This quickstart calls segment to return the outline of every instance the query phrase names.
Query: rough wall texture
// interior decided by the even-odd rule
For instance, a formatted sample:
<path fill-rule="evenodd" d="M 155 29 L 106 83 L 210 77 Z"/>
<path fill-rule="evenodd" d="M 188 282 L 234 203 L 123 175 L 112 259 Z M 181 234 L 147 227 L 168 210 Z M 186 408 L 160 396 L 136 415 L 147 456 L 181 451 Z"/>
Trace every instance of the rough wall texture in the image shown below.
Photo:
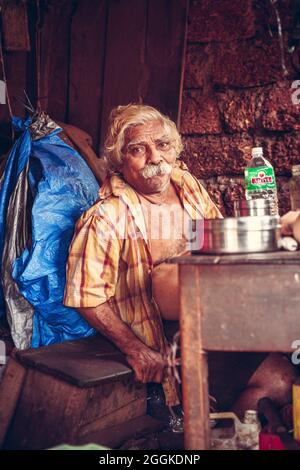
<path fill-rule="evenodd" d="M 294 83 L 300 76 L 293 63 L 293 57 L 287 43 L 293 37 L 293 20 L 290 0 L 278 0 L 277 5 L 283 31 L 282 40 L 285 70 L 283 65 L 276 13 L 269 0 L 191 0 L 189 15 L 188 36 L 181 121 L 181 132 L 184 136 L 185 150 L 183 157 L 193 173 L 202 179 L 224 214 L 232 215 L 233 199 L 244 197 L 244 185 L 243 172 L 251 153 L 251 147 L 259 145 L 263 146 L 265 155 L 274 166 L 277 179 L 280 213 L 289 210 L 289 195 L 288 182 L 292 165 L 300 162 L 300 105 L 292 103 L 300 100 L 300 84 Z"/>

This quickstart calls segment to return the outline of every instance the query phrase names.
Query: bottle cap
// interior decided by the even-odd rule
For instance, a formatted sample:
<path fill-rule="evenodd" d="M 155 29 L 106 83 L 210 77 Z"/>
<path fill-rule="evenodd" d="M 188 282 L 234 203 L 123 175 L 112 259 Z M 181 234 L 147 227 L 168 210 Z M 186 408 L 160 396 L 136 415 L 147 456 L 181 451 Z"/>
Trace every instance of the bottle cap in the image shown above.
<path fill-rule="evenodd" d="M 257 422 L 258 416 L 258 414 L 256 410 L 246 410 L 244 414 L 244 423 L 248 423 L 248 424 Z"/>
<path fill-rule="evenodd" d="M 300 173 L 300 165 L 294 165 L 291 167 L 292 175 L 299 175 Z"/>
<path fill-rule="evenodd" d="M 251 153 L 252 157 L 261 156 L 263 156 L 263 148 L 261 147 L 253 147 Z"/>

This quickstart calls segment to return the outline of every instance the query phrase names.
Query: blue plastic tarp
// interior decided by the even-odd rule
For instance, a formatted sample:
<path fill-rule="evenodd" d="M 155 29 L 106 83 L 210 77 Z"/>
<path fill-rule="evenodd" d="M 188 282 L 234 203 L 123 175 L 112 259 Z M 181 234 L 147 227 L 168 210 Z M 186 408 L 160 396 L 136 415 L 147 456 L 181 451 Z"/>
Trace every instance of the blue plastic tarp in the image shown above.
<path fill-rule="evenodd" d="M 24 122 L 17 118 L 13 118 L 13 125 L 16 131 L 23 131 L 21 137 L 17 140 L 8 156 L 4 172 L 0 193 L 0 260 L 2 260 L 6 230 L 6 217 L 9 201 L 21 173 L 24 169 L 28 161 L 31 148 L 31 139 L 28 127 L 32 120 L 28 119 Z M 0 315 L 5 314 L 5 305 L 2 285 L 0 282 Z"/>
<path fill-rule="evenodd" d="M 31 247 L 25 250 L 19 258 L 14 262 L 13 277 L 17 283 L 22 294 L 34 307 L 32 347 L 40 346 L 91 335 L 94 331 L 76 310 L 62 305 L 66 277 L 65 270 L 69 247 L 73 234 L 76 221 L 97 199 L 99 186 L 92 172 L 84 160 L 74 149 L 63 142 L 57 134 L 61 129 L 54 131 L 50 134 L 38 140 L 31 140 L 29 132 L 27 128 L 30 122 L 18 121 L 19 127 L 23 127 L 24 133 L 20 138 L 18 146 L 13 148 L 12 153 L 19 158 L 16 173 L 29 158 L 29 181 L 34 200 L 32 210 L 32 234 Z"/>

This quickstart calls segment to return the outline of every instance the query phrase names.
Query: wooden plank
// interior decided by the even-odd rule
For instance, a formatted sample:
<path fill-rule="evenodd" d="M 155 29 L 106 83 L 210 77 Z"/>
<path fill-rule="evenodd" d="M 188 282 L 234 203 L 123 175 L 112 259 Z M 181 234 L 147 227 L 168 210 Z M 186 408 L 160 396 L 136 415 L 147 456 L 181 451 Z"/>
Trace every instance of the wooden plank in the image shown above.
<path fill-rule="evenodd" d="M 200 285 L 199 270 L 198 266 L 180 266 L 179 270 L 180 276 L 180 323 L 181 341 L 182 375 L 184 414 L 185 449 L 194 450 L 208 449 L 210 445 L 210 438 L 208 376 L 207 357 L 203 347 L 202 315 L 199 292 Z"/>
<path fill-rule="evenodd" d="M 28 370 L 26 381 L 5 441 L 4 448 L 9 449 L 43 449 L 66 442 L 75 444 L 83 430 L 95 430 L 95 422 L 101 430 L 106 426 L 114 425 L 126 420 L 128 416 L 132 418 L 145 413 L 146 405 L 146 386 L 129 381 L 121 381 L 97 387 L 93 389 L 81 389 L 70 384 L 35 370 Z M 123 410 L 118 413 L 119 409 Z"/>
<path fill-rule="evenodd" d="M 41 24 L 39 36 L 40 44 L 40 88 L 39 92 L 42 108 L 54 119 L 65 121 L 67 112 L 68 86 L 69 62 L 70 32 L 73 4 L 72 0 L 57 0 L 54 2 L 48 2 L 42 6 L 41 19 Z"/>
<path fill-rule="evenodd" d="M 113 381 L 133 376 L 132 370 L 127 366 L 124 358 L 121 354 L 117 353 L 111 355 L 107 354 L 99 356 L 95 354 L 88 357 L 82 357 L 77 353 L 74 355 L 62 355 L 57 352 L 53 352 L 46 355 L 35 358 L 30 357 L 22 358 L 22 362 L 43 372 L 56 377 L 60 378 L 81 388 L 93 387 L 104 383 Z"/>
<path fill-rule="evenodd" d="M 82 411 L 80 421 L 78 422 L 78 426 L 88 426 L 98 419 L 109 415 L 118 409 L 119 409 L 130 403 L 140 400 L 144 401 L 145 406 L 146 405 L 147 393 L 145 384 L 135 382 L 131 379 L 121 380 L 117 382 L 108 383 L 87 390 L 86 399 L 86 404 Z"/>
<path fill-rule="evenodd" d="M 30 45 L 28 28 L 27 7 L 25 3 L 21 2 L 3 2 L 2 19 L 3 30 L 4 48 L 10 51 L 30 51 Z"/>
<path fill-rule="evenodd" d="M 26 91 L 34 108 L 37 103 L 37 96 L 38 92 L 37 87 L 37 70 L 36 43 L 37 21 L 37 2 L 27 2 L 28 22 L 30 43 L 31 45 L 31 52 L 27 56 L 27 63 L 26 86 Z"/>
<path fill-rule="evenodd" d="M 187 10 L 187 0 L 151 0 L 148 4 L 148 15 L 146 45 L 145 57 L 148 71 L 149 71 L 147 83 L 143 97 L 144 102 L 158 108 L 176 122 L 179 114 L 180 89 L 186 38 Z"/>
<path fill-rule="evenodd" d="M 23 51 L 22 40 L 17 33 L 15 37 L 13 30 L 8 28 L 9 41 L 21 40 L 19 43 L 20 48 L 15 44 L 17 51 L 11 50 L 4 51 L 4 65 L 7 83 L 7 88 L 13 115 L 20 117 L 25 117 L 25 110 L 21 104 L 16 101 L 16 96 L 24 96 L 23 90 L 27 88 L 28 62 L 28 58 L 32 55 L 27 53 L 27 44 Z M 11 125 L 11 118 L 9 113 L 8 100 L 6 97 L 6 104 L 0 104 L 0 156 L 9 150 L 11 146 L 11 138 L 12 134 Z M 0 80 L 4 79 L 2 68 L 0 64 Z M 19 20 L 15 18 L 16 21 L 15 26 L 18 28 L 17 24 Z M 24 4 L 21 11 L 25 12 L 25 6 Z M 24 30 L 20 35 L 27 34 Z M 25 27 L 25 23 L 23 23 L 24 29 Z M 0 3 L 4 4 L 3 0 Z M 22 22 L 25 18 L 24 15 Z"/>
<path fill-rule="evenodd" d="M 1 448 L 7 431 L 14 413 L 22 388 L 26 374 L 26 369 L 11 357 L 8 362 L 4 374 L 0 383 L 0 448 Z"/>
<path fill-rule="evenodd" d="M 120 423 L 124 423 L 129 421 L 137 417 L 145 415 L 146 411 L 147 405 L 146 397 L 142 397 L 134 400 L 120 408 L 115 407 L 108 415 L 102 416 L 94 421 L 82 427 L 78 431 L 78 440 L 80 443 L 85 436 L 91 436 L 91 434 L 95 434 L 100 431 Z"/>
<path fill-rule="evenodd" d="M 196 254 L 192 256 L 187 256 L 175 257 L 167 261 L 172 264 L 199 265 L 244 265 L 248 264 L 263 265 L 300 265 L 300 251 L 292 252 L 279 250 L 279 251 L 267 253 L 249 253 L 230 255 L 224 255 Z"/>
<path fill-rule="evenodd" d="M 118 105 L 126 105 L 131 102 L 142 102 L 144 94 L 144 85 L 148 79 L 148 71 L 145 61 L 145 40 L 147 20 L 147 2 L 139 0 L 110 0 L 108 3 L 109 7 L 107 33 L 104 83 L 103 88 L 103 103 L 101 129 L 101 142 L 103 142 L 107 126 L 109 114 L 112 108 Z"/>
<path fill-rule="evenodd" d="M 20 351 L 16 354 L 20 362 L 25 365 L 62 379 L 77 386 L 82 388 L 93 387 L 106 382 L 110 382 L 124 378 L 128 378 L 133 376 L 132 370 L 127 364 L 124 356 L 115 346 L 100 335 L 87 338 L 62 343 L 25 351 Z"/>
<path fill-rule="evenodd" d="M 85 403 L 86 390 L 75 387 L 67 383 L 51 377 L 34 370 L 28 370 L 26 381 L 12 421 L 4 443 L 4 449 L 42 449 L 66 442 L 74 442 L 77 430 L 77 424 L 81 414 L 81 410 Z"/>
<path fill-rule="evenodd" d="M 27 60 L 27 52 L 6 52 L 4 56 L 5 67 L 6 71 L 7 85 L 7 90 L 10 98 L 13 114 L 19 117 L 25 117 L 25 110 L 23 106 L 16 100 L 16 96 L 24 96 L 23 90 L 26 89 Z M 7 103 L 4 105 L 0 105 L 0 123 L 3 124 L 6 122 L 10 123 L 10 118 Z M 1 155 L 1 149 L 0 152 Z"/>
<path fill-rule="evenodd" d="M 203 344 L 205 349 L 219 351 L 291 352 L 295 350 L 292 346 L 293 342 L 300 338 L 299 308 L 300 302 L 300 269 L 299 265 L 283 265 L 276 268 L 271 265 L 236 265 L 214 266 L 193 266 L 193 270 L 198 268 L 201 281 L 197 295 L 200 297 L 203 316 Z"/>
<path fill-rule="evenodd" d="M 98 149 L 99 141 L 102 98 L 102 90 L 105 44 L 106 22 L 106 0 L 79 0 L 77 6 L 72 22 L 71 37 L 70 62 L 69 102 L 68 115 L 68 122 L 73 124 L 86 131 L 92 136 L 94 148 Z"/>
<path fill-rule="evenodd" d="M 149 2 L 138 0 L 123 0 L 118 2 L 114 0 L 109 2 L 109 10 L 103 96 L 104 96 L 102 116 L 101 142 L 103 142 L 108 120 L 108 116 L 112 108 L 118 105 L 125 105 L 131 102 L 146 103 L 157 107 L 167 114 L 176 121 L 178 116 L 182 78 L 182 69 L 185 41 L 187 6 L 187 0 L 153 0 Z"/>

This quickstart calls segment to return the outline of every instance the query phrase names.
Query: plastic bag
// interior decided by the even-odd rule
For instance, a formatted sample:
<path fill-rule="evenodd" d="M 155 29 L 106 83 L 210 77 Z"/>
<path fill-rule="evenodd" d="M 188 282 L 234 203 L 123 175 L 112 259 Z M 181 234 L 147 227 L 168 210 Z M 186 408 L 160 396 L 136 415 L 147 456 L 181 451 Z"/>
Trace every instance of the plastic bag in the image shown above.
<path fill-rule="evenodd" d="M 24 132 L 13 148 L 12 152 L 19 163 L 16 165 L 18 172 L 29 161 L 28 179 L 33 200 L 31 222 L 31 243 L 15 261 L 12 276 L 16 282 L 22 295 L 34 308 L 33 325 L 31 346 L 35 347 L 91 335 L 94 331 L 77 311 L 62 304 L 65 284 L 65 269 L 69 247 L 73 234 L 76 221 L 97 199 L 99 186 L 91 170 L 82 158 L 74 149 L 63 142 L 57 134 L 62 130 L 56 126 L 48 126 L 48 133 L 41 132 L 42 126 L 37 126 L 35 121 L 35 131 L 30 130 L 31 121 L 15 120 L 15 124 Z"/>

